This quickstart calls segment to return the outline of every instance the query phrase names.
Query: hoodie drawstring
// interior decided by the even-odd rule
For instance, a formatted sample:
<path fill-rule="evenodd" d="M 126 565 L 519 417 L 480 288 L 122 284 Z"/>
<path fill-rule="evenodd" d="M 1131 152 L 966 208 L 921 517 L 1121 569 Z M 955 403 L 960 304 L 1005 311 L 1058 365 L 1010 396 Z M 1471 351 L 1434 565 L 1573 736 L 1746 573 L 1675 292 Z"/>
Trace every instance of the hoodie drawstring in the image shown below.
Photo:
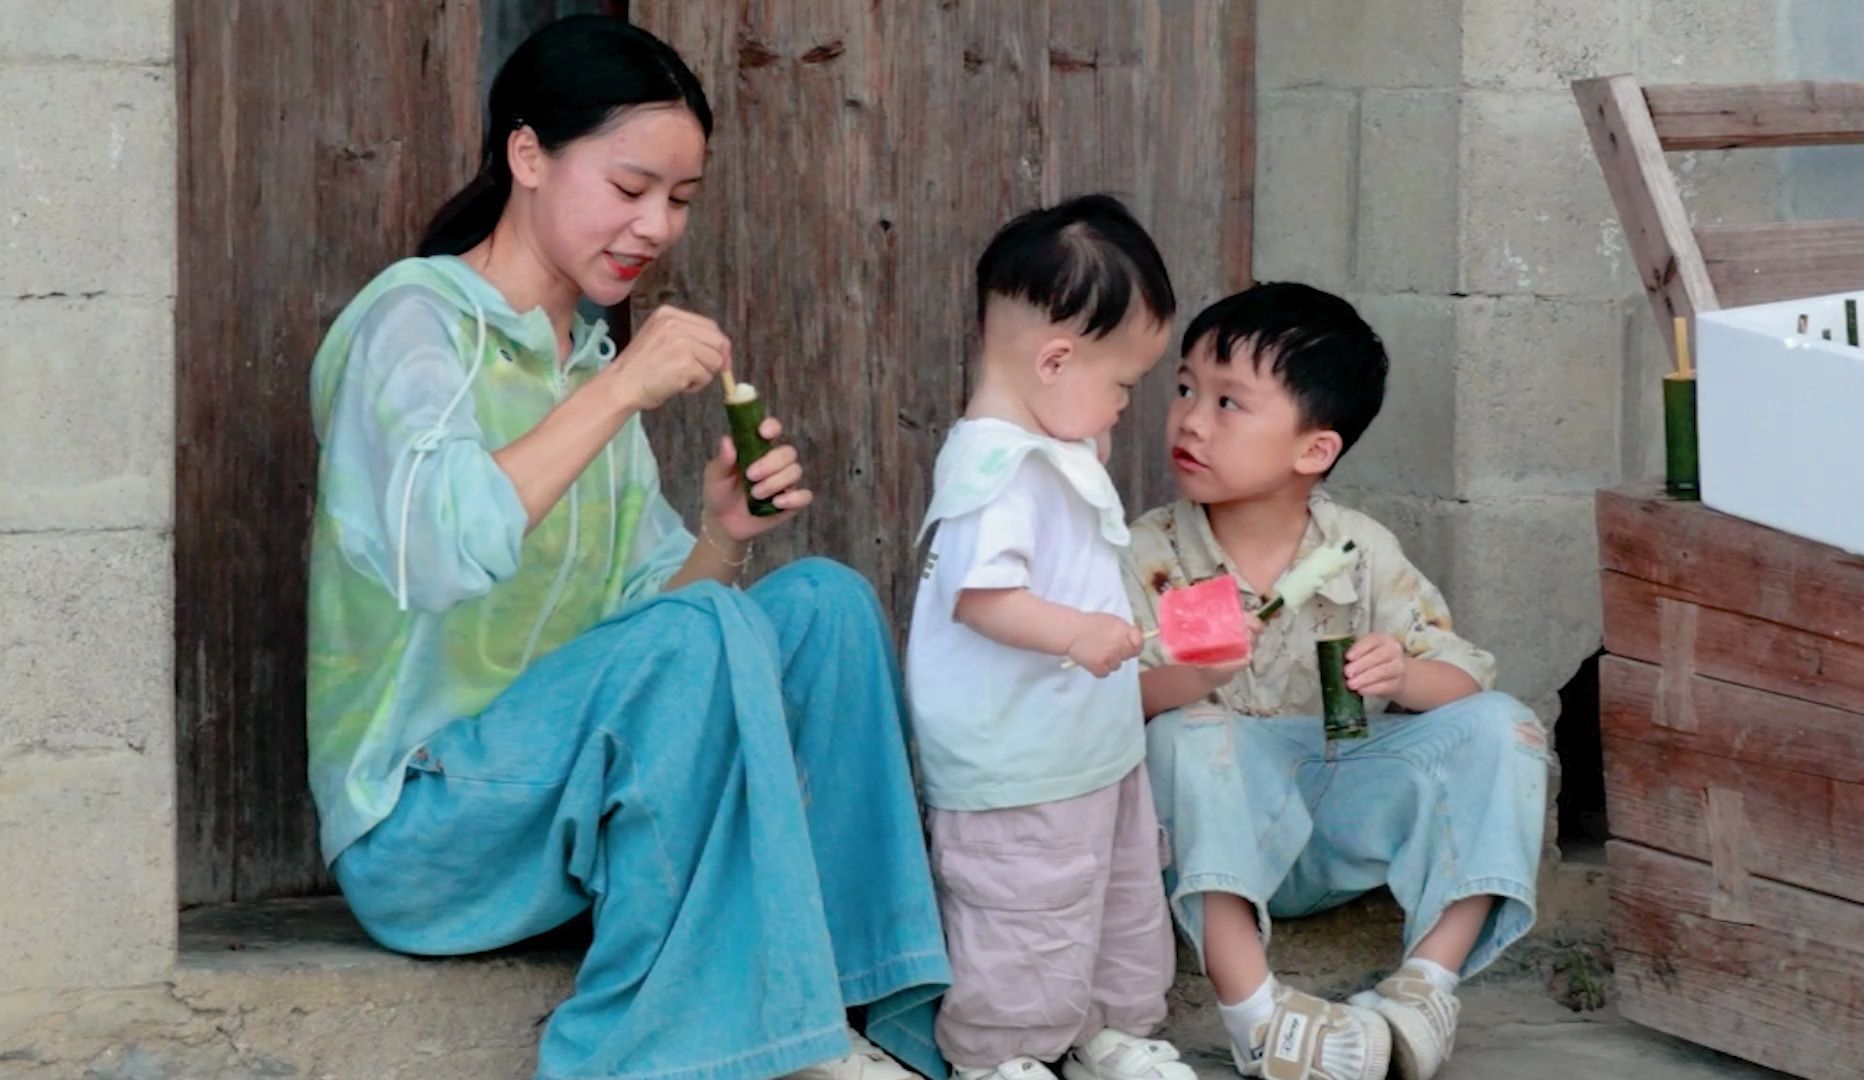
<path fill-rule="evenodd" d="M 476 342 L 473 359 L 466 378 L 431 426 L 409 443 L 413 458 L 406 481 L 400 519 L 397 559 L 397 599 L 399 610 L 409 611 L 407 565 L 413 491 L 421 463 L 443 446 L 450 418 L 469 393 L 484 364 L 488 327 L 483 307 L 475 303 Z M 526 670 L 534 655 L 545 626 L 559 604 L 577 555 L 580 529 L 580 500 L 577 486 L 573 481 L 569 490 L 569 529 L 564 555 L 549 592 L 526 639 L 519 670 Z M 613 441 L 603 450 L 610 505 L 614 506 L 618 500 Z M 613 360 L 618 350 L 612 338 L 603 337 L 596 347 L 603 364 Z M 608 557 L 612 565 L 619 523 L 610 515 Z"/>
<path fill-rule="evenodd" d="M 569 491 L 569 530 L 564 557 L 527 639 L 519 666 L 520 671 L 526 670 L 534 655 L 545 626 L 560 602 L 578 551 L 580 540 L 580 501 L 577 481 L 572 481 Z M 610 494 L 610 507 L 615 503 L 612 440 L 604 448 Z M 604 362 L 613 358 L 617 349 L 612 340 L 604 337 L 598 345 L 598 353 Z M 615 526 L 611 513 L 610 551 L 612 559 Z"/>

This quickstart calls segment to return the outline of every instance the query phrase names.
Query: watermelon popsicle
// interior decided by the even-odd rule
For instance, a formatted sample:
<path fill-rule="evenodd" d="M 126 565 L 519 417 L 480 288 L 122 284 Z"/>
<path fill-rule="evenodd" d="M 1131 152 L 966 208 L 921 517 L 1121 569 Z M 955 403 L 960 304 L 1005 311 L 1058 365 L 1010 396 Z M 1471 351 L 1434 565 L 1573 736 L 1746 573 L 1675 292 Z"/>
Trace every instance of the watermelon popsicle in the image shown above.
<path fill-rule="evenodd" d="M 1226 574 L 1193 585 L 1165 590 L 1158 600 L 1158 628 L 1145 634 L 1148 639 L 1160 636 L 1166 654 L 1174 663 L 1208 666 L 1248 661 L 1253 645 L 1242 614 L 1240 589 L 1235 580 Z M 1281 577 L 1275 595 L 1255 613 L 1264 623 L 1283 610 L 1301 606 L 1353 562 L 1354 543 L 1351 539 L 1316 549 Z M 1074 668 L 1073 661 L 1063 661 L 1062 668 Z"/>
<path fill-rule="evenodd" d="M 1233 579 L 1225 575 L 1195 585 L 1167 590 L 1159 597 L 1158 610 L 1159 639 L 1166 654 L 1174 663 L 1201 666 L 1212 666 L 1246 662 L 1250 657 L 1253 643 L 1246 624 L 1240 593 Z"/>
<path fill-rule="evenodd" d="M 1158 611 L 1159 638 L 1168 656 L 1176 663 L 1209 666 L 1248 661 L 1253 643 L 1244 621 L 1240 594 L 1233 579 L 1225 575 L 1188 587 L 1168 590 L 1160 596 Z M 1256 615 L 1265 622 L 1283 609 L 1301 606 L 1350 563 L 1355 544 L 1349 539 L 1338 545 L 1318 548 L 1282 577 L 1276 594 Z"/>

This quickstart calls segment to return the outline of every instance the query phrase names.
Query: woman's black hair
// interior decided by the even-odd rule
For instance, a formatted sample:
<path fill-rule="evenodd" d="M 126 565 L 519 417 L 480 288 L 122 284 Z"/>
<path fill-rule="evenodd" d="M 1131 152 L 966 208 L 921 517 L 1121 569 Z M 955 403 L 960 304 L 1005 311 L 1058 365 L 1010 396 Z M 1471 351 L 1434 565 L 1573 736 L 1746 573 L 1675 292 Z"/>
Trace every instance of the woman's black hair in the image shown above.
<path fill-rule="evenodd" d="M 572 15 L 547 25 L 522 43 L 501 67 L 491 86 L 488 120 L 478 175 L 443 205 L 426 228 L 418 249 L 421 256 L 463 253 L 488 238 L 504 210 L 513 182 L 506 150 L 509 135 L 520 127 L 531 127 L 543 149 L 552 152 L 609 124 L 621 110 L 644 105 L 684 105 L 694 116 L 709 139 L 714 121 L 700 82 L 672 48 L 656 37 L 616 16 Z"/>

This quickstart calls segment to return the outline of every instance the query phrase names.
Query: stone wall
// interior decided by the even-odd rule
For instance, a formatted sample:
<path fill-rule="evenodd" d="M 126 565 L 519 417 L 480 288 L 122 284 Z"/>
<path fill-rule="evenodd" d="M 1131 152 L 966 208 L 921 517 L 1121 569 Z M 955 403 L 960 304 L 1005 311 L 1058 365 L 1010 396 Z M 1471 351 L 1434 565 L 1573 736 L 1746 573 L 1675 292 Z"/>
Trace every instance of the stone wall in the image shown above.
<path fill-rule="evenodd" d="M 148 983 L 172 966 L 175 941 L 172 576 L 174 183 L 176 164 L 171 0 L 79 0 L 61 5 L 0 3 L 0 109 L 9 129 L 0 170 L 0 628 L 0 991 Z"/>
<path fill-rule="evenodd" d="M 1597 488 L 1660 469 L 1659 340 L 1568 85 L 1574 78 L 1630 71 L 1651 82 L 1768 80 L 1776 76 L 1779 17 L 1773 3 L 1666 0 L 1261 0 L 1256 272 L 1260 280 L 1299 279 L 1345 293 L 1386 337 L 1395 371 L 1384 414 L 1336 473 L 1335 493 L 1393 525 L 1422 568 L 1445 587 L 1462 629 L 1500 657 L 1502 685 L 1553 717 L 1559 689 L 1600 643 L 1592 496 Z M 1683 154 L 1674 158 L 1691 211 L 1702 221 L 1766 220 L 1775 215 L 1779 165 L 1772 154 Z"/>
<path fill-rule="evenodd" d="M 1787 0 L 1782 29 L 1781 77 L 1821 80 L 1864 80 L 1864 6 L 1853 0 Z M 1793 219 L 1864 218 L 1864 147 L 1802 149 L 1785 152 L 1780 216 Z"/>

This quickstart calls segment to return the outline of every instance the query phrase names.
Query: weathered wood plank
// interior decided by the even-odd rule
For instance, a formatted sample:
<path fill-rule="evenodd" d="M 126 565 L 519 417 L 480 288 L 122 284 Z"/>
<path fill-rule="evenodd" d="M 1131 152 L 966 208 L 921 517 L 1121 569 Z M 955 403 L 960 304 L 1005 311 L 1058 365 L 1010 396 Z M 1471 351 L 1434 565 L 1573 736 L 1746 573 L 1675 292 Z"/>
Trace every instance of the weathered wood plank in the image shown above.
<path fill-rule="evenodd" d="M 1864 289 L 1864 221 L 1839 220 L 1703 226 L 1695 232 L 1719 301 L 1727 308 Z"/>
<path fill-rule="evenodd" d="M 1657 722 L 1667 688 L 1658 667 L 1614 655 L 1601 658 L 1600 730 L 1608 737 L 1645 743 L 1667 750 L 1692 750 L 1850 784 L 1864 784 L 1864 715 L 1698 675 L 1686 683 L 1697 725 L 1693 732 L 1680 732 Z"/>
<path fill-rule="evenodd" d="M 1711 917 L 1726 922 L 1752 923 L 1752 914 L 1750 900 L 1752 879 L 1749 873 L 1751 836 L 1748 826 L 1744 795 L 1721 787 L 1707 790 L 1707 809 L 1706 822 L 1714 887 L 1711 903 Z"/>
<path fill-rule="evenodd" d="M 1235 216 L 1253 188 L 1253 170 L 1236 172 L 1254 123 L 1247 113 L 1254 57 L 1237 55 L 1254 19 L 1250 0 L 1197 0 L 1171 12 L 1108 0 L 893 5 L 824 0 L 781 5 L 725 0 L 707 4 L 636 0 L 634 18 L 680 50 L 702 78 L 719 117 L 707 187 L 685 241 L 637 292 L 636 319 L 664 300 L 715 315 L 733 336 L 748 377 L 769 387 L 771 404 L 804 452 L 820 506 L 759 548 L 763 567 L 809 551 L 841 558 L 871 577 L 900 625 L 909 611 L 917 582 L 914 545 L 937 449 L 964 405 L 976 335 L 972 288 L 973 264 L 992 232 L 1013 214 L 1081 190 L 1110 189 L 1125 196 L 1159 241 L 1177 281 L 1200 289 L 1180 297 L 1187 315 L 1248 266 L 1246 227 Z M 1118 435 L 1113 471 L 1134 511 L 1167 498 L 1170 466 L 1156 435 L 1171 393 L 1170 375 L 1159 371 L 1142 386 Z M 677 402 L 649 420 L 672 497 L 688 513 L 696 507 L 694 477 L 722 422 L 715 399 Z M 1211 209 L 1219 197 L 1232 215 L 1227 231 L 1212 228 Z"/>
<path fill-rule="evenodd" d="M 703 80 L 717 116 L 707 188 L 686 239 L 666 261 L 664 275 L 637 290 L 636 319 L 667 301 L 715 316 L 734 339 L 741 374 L 758 382 L 804 455 L 819 507 L 761 545 L 763 568 L 811 551 L 841 558 L 872 579 L 896 616 L 910 609 L 915 565 L 914 539 L 928 498 L 929 467 L 946 430 L 961 412 L 974 318 L 969 298 L 971 260 L 1000 221 L 1038 200 L 1040 63 L 1030 52 L 1046 35 L 1046 9 L 1037 4 L 985 11 L 942 5 L 684 3 L 636 2 L 635 20 L 679 49 Z M 717 400 L 708 395 L 676 403 L 649 419 L 670 492 L 683 511 L 696 511 L 697 475 L 723 424 Z"/>
<path fill-rule="evenodd" d="M 1052 199 L 1091 190 L 1107 190 L 1126 199 L 1164 253 L 1179 299 L 1178 333 L 1198 310 L 1249 278 L 1247 217 L 1253 198 L 1253 4 L 1234 0 L 1204 0 L 1167 7 L 1110 0 L 1051 0 L 1048 58 L 1045 197 Z M 1175 332 L 1163 362 L 1140 386 L 1118 430 L 1111 468 L 1133 513 L 1172 498 L 1174 486 L 1159 433 L 1174 393 L 1178 338 Z"/>
<path fill-rule="evenodd" d="M 1746 85 L 1677 85 L 1645 87 L 1644 92 L 1654 127 L 1665 151 L 1864 144 L 1864 82 L 1784 82 Z"/>
<path fill-rule="evenodd" d="M 178 815 L 181 901 L 185 904 L 303 893 L 327 888 L 305 776 L 303 669 L 305 564 L 316 457 L 306 395 L 309 362 L 329 320 L 369 276 L 408 251 L 425 216 L 466 176 L 478 146 L 477 2 L 372 5 L 263 2 L 236 6 L 190 0 L 177 5 L 178 182 L 176 583 Z"/>
<path fill-rule="evenodd" d="M 1740 796 L 1745 869 L 1755 875 L 1864 903 L 1864 786 L 1779 767 L 1704 753 L 1674 744 L 1661 745 L 1610 734 L 1604 737 L 1608 818 L 1613 837 L 1709 862 L 1716 848 L 1710 826 L 1710 792 L 1721 791 Z M 1723 828 L 1736 824 L 1723 819 Z"/>
<path fill-rule="evenodd" d="M 1669 332 L 1674 317 L 1687 317 L 1720 307 L 1683 203 L 1638 82 L 1628 75 L 1575 81 L 1573 90 L 1639 271 L 1640 279 L 1673 354 L 1675 345 Z"/>
<path fill-rule="evenodd" d="M 1687 655 L 1687 665 L 1695 674 L 1835 707 L 1853 713 L 1864 713 L 1864 647 L 1734 612 L 1693 606 L 1695 627 Z M 1663 632 L 1659 605 L 1673 595 L 1660 587 L 1613 571 L 1602 573 L 1605 647 L 1611 654 L 1663 665 L 1676 648 Z"/>
<path fill-rule="evenodd" d="M 1694 655 L 1698 633 L 1700 609 L 1697 605 L 1662 597 L 1658 602 L 1658 618 L 1661 636 L 1662 676 L 1658 708 L 1653 715 L 1654 722 L 1681 732 L 1695 732 L 1698 726 L 1688 686 L 1694 669 Z"/>
<path fill-rule="evenodd" d="M 1256 174 L 1255 96 L 1256 19 L 1253 0 L 1247 3 L 1234 0 L 1226 14 L 1227 40 L 1218 71 L 1224 90 L 1223 113 L 1227 121 L 1224 144 L 1233 164 L 1219 180 L 1223 196 L 1222 239 L 1224 295 L 1242 290 L 1254 284 L 1253 263 L 1254 178 Z"/>
<path fill-rule="evenodd" d="M 1602 568 L 1661 585 L 1670 595 L 1707 607 L 1738 612 L 1856 645 L 1864 645 L 1864 558 L 1723 514 L 1697 503 L 1668 500 L 1648 482 L 1600 493 L 1596 506 Z"/>
<path fill-rule="evenodd" d="M 1755 880 L 1750 891 L 1751 926 L 1719 921 L 1712 916 L 1713 872 L 1708 866 L 1619 841 L 1608 844 L 1616 983 L 1623 1014 L 1637 1022 L 1755 1062 L 1815 1080 L 1851 1080 L 1864 1056 L 1864 907 L 1780 884 Z"/>

